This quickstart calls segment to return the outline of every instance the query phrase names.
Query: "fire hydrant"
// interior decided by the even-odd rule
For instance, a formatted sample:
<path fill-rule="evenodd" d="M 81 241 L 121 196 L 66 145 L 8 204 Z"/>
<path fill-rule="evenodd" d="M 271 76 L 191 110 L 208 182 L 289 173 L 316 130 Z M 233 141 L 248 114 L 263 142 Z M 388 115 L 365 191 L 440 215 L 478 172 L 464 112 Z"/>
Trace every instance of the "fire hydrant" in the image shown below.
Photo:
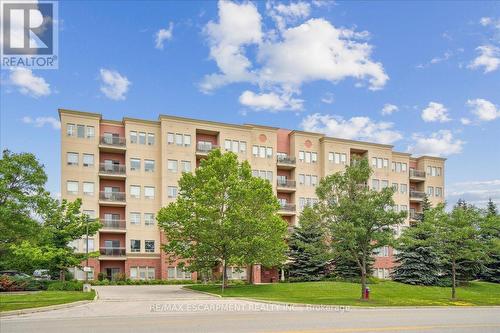
<path fill-rule="evenodd" d="M 370 293 L 370 288 L 366 287 L 364 291 L 364 299 L 367 300 L 369 299 Z"/>

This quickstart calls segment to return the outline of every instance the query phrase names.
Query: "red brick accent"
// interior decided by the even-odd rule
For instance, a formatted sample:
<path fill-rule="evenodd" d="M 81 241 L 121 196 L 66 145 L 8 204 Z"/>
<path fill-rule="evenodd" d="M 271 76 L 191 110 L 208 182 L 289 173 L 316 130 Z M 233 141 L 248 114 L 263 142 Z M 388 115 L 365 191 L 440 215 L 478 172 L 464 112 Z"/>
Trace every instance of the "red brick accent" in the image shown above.
<path fill-rule="evenodd" d="M 120 164 L 124 165 L 125 163 L 125 155 L 123 154 L 114 153 L 100 152 L 100 163 L 104 163 L 104 160 L 115 160 L 119 161 Z"/>
<path fill-rule="evenodd" d="M 279 270 L 276 268 L 261 268 L 261 283 L 265 283 L 278 282 L 279 280 Z"/>
<path fill-rule="evenodd" d="M 374 268 L 386 268 L 391 269 L 394 267 L 394 263 L 393 248 L 389 247 L 389 256 L 387 257 L 381 257 L 375 256 L 375 261 L 373 267 Z"/>
<path fill-rule="evenodd" d="M 131 258 L 127 258 L 126 262 L 125 263 L 125 273 L 127 277 L 130 277 L 130 267 L 154 267 L 155 269 L 155 279 L 161 279 L 162 277 L 161 263 L 161 259 Z"/>
<path fill-rule="evenodd" d="M 125 137 L 125 129 L 123 125 L 117 125 L 101 124 L 100 127 L 100 134 L 102 137 L 104 133 L 112 133 L 117 134 L 121 137 Z"/>
<path fill-rule="evenodd" d="M 120 273 L 125 273 L 125 261 L 115 260 L 101 260 L 100 263 L 100 272 L 106 273 L 106 268 L 118 268 L 120 269 Z"/>
<path fill-rule="evenodd" d="M 125 181 L 121 180 L 117 180 L 101 179 L 100 182 L 100 191 L 104 191 L 104 187 L 108 186 L 113 187 L 119 187 L 119 192 L 125 192 Z"/>
<path fill-rule="evenodd" d="M 290 154 L 290 140 L 289 135 L 291 131 L 286 129 L 278 129 L 277 134 L 277 152 L 286 153 L 286 154 Z"/>
<path fill-rule="evenodd" d="M 205 134 L 201 133 L 197 133 L 196 136 L 196 143 L 198 143 L 200 141 L 211 142 L 213 146 L 214 145 L 217 145 L 217 136 L 215 135 Z"/>
<path fill-rule="evenodd" d="M 100 243 L 99 245 L 100 247 L 104 247 L 104 241 L 109 240 L 116 240 L 120 241 L 120 247 L 126 248 L 125 239 L 125 234 L 110 233 L 104 232 L 100 232 L 99 239 Z"/>
<path fill-rule="evenodd" d="M 252 265 L 251 268 L 253 270 L 252 279 L 254 281 L 249 281 L 253 284 L 256 284 L 261 283 L 261 265 L 255 264 L 256 265 Z"/>

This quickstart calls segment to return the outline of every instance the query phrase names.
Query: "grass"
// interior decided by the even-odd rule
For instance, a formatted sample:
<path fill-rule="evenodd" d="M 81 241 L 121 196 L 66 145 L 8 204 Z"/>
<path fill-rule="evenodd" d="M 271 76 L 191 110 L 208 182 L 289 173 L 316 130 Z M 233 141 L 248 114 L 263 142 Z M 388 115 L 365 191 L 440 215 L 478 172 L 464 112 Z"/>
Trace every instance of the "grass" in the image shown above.
<path fill-rule="evenodd" d="M 468 287 L 458 287 L 457 292 L 457 300 L 451 301 L 451 288 L 441 287 L 413 286 L 391 281 L 383 281 L 370 285 L 370 301 L 360 301 L 360 285 L 355 283 L 326 281 L 324 282 L 282 283 L 259 285 L 241 285 L 231 286 L 225 290 L 223 297 L 244 297 L 272 301 L 309 304 L 343 305 L 364 306 L 447 306 L 500 305 L 500 285 L 486 282 L 472 282 Z M 194 285 L 187 287 L 195 290 L 221 295 L 220 285 Z"/>
<path fill-rule="evenodd" d="M 0 293 L 0 312 L 30 308 L 42 307 L 52 305 L 68 303 L 85 300 L 91 300 L 96 296 L 94 291 L 85 293 L 80 291 L 42 291 L 38 292 L 22 294 L 23 293 L 13 294 Z"/>

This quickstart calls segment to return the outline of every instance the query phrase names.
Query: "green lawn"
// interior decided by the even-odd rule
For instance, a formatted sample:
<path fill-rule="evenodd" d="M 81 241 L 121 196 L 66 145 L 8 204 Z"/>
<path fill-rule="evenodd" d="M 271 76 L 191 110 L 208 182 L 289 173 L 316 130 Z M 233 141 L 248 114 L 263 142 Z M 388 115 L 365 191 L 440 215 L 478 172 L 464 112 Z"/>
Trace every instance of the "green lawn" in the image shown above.
<path fill-rule="evenodd" d="M 0 293 L 0 311 L 7 311 L 14 310 L 47 306 L 86 300 L 91 300 L 96 296 L 94 291 L 87 293 L 79 291 L 41 291 L 39 292 L 24 294 L 10 294 Z"/>
<path fill-rule="evenodd" d="M 296 303 L 342 305 L 375 306 L 436 306 L 455 305 L 459 306 L 472 305 L 500 305 L 500 285 L 486 282 L 474 282 L 466 287 L 457 288 L 457 301 L 451 301 L 451 288 L 435 287 L 413 286 L 390 281 L 382 281 L 375 284 L 370 284 L 370 300 L 365 302 L 359 300 L 360 294 L 360 285 L 346 282 L 314 282 L 292 283 L 282 283 L 259 285 L 242 285 L 230 286 L 224 293 L 223 297 L 245 297 L 264 300 Z M 203 291 L 221 295 L 220 286 L 210 285 L 194 285 L 187 287 L 195 290 Z"/>

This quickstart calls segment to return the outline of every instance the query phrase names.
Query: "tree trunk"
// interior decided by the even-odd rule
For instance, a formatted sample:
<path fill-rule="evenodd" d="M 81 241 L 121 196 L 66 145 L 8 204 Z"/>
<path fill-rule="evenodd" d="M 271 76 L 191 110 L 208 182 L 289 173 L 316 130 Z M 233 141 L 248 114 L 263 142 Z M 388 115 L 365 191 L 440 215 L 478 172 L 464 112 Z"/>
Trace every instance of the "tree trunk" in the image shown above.
<path fill-rule="evenodd" d="M 455 300 L 456 298 L 456 263 L 454 259 L 452 261 L 452 300 Z"/>
<path fill-rule="evenodd" d="M 361 271 L 361 298 L 362 300 L 366 300 L 365 290 L 366 288 L 366 270 L 363 264 L 363 267 Z"/>
<path fill-rule="evenodd" d="M 249 283 L 252 284 L 253 284 L 253 264 L 250 265 L 249 275 L 248 273 L 249 277 Z"/>
<path fill-rule="evenodd" d="M 227 288 L 228 284 L 226 270 L 226 261 L 224 258 L 222 261 L 222 271 L 223 269 L 222 276 L 222 292 L 224 292 L 224 289 Z"/>
<path fill-rule="evenodd" d="M 62 269 L 61 268 L 59 276 L 60 280 L 61 281 L 65 281 L 65 271 L 66 270 Z"/>

